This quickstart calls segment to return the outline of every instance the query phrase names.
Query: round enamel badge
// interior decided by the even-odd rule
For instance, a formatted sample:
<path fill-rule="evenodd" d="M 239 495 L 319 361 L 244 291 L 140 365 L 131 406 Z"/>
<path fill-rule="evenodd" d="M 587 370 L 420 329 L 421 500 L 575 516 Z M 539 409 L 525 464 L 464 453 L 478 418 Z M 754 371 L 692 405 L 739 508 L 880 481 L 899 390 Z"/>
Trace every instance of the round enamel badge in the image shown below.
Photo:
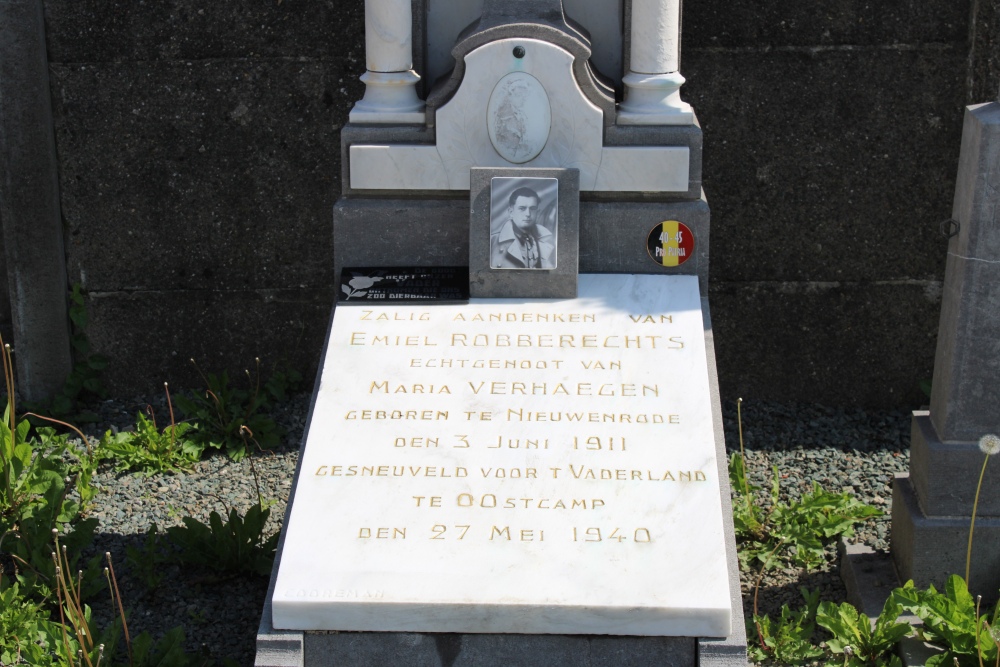
<path fill-rule="evenodd" d="M 665 267 L 676 267 L 684 263 L 693 255 L 694 247 L 694 236 L 689 227 L 683 223 L 675 220 L 668 220 L 657 224 L 650 232 L 647 238 L 647 250 L 651 258 L 658 264 Z"/>

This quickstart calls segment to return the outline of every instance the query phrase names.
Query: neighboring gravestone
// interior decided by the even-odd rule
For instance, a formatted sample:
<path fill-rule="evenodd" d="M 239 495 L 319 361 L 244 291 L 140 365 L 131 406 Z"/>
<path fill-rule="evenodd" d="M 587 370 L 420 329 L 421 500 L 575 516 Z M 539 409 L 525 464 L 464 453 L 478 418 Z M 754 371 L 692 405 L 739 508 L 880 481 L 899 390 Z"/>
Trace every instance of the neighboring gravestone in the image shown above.
<path fill-rule="evenodd" d="M 965 573 L 966 546 L 976 486 L 984 455 L 976 445 L 980 437 L 988 433 L 1000 434 L 1000 102 L 971 106 L 966 112 L 951 228 L 955 233 L 949 244 L 939 334 L 929 411 L 914 411 L 909 475 L 896 476 L 893 497 L 892 552 L 902 580 L 914 579 L 919 586 L 942 585 L 948 575 Z M 988 464 L 978 507 L 970 575 L 970 589 L 994 600 L 1000 587 L 1000 463 Z"/>
<path fill-rule="evenodd" d="M 37 0 L 10 0 L 0 3 L 0 218 L 10 298 L 13 340 L 6 340 L 15 350 L 19 392 L 22 398 L 39 403 L 61 392 L 73 368 L 67 305 L 67 279 L 59 192 L 58 169 L 51 108 L 51 94 L 44 28 L 43 3 Z"/>
<path fill-rule="evenodd" d="M 280 553 L 258 636 L 257 666 L 411 664 L 444 665 L 744 665 L 746 648 L 708 305 L 709 211 L 701 187 L 701 129 L 679 92 L 679 0 L 367 0 L 365 93 L 342 132 L 343 195 L 334 208 L 334 267 L 342 297 L 331 327 Z M 391 305 L 393 297 L 420 300 L 431 294 L 412 277 L 437 267 L 469 267 L 470 303 Z"/>

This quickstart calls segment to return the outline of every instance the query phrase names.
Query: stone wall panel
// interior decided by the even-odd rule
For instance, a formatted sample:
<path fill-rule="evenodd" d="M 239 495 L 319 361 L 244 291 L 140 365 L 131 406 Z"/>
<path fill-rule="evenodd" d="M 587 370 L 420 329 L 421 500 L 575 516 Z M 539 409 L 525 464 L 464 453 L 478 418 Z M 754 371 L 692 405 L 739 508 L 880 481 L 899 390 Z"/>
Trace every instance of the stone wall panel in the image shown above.
<path fill-rule="evenodd" d="M 712 279 L 724 281 L 842 281 L 941 279 L 947 242 L 939 233 L 939 223 L 950 216 L 961 133 L 964 98 L 962 81 L 965 53 L 959 46 L 921 51 L 882 50 L 754 53 L 707 51 L 687 52 L 685 72 L 691 83 L 684 89 L 701 122 L 705 138 L 703 182 L 712 210 Z"/>
<path fill-rule="evenodd" d="M 721 392 L 727 400 L 809 401 L 827 404 L 886 408 L 926 404 L 928 398 L 920 389 L 920 380 L 931 380 L 940 302 L 939 282 L 913 283 L 754 283 L 712 282 L 709 290 Z"/>
<path fill-rule="evenodd" d="M 194 358 L 203 372 L 217 374 L 227 369 L 235 385 L 245 386 L 244 369 L 254 370 L 254 357 L 260 357 L 268 374 L 273 367 L 296 370 L 306 376 L 302 389 L 309 390 L 324 342 L 334 296 L 331 289 L 304 289 L 227 291 L 193 290 L 92 293 L 88 301 L 90 323 L 87 333 L 93 351 L 107 356 L 110 362 L 102 377 L 104 384 L 118 395 L 155 394 L 162 390 L 162 383 L 167 380 L 173 388 L 203 388 L 204 384 L 189 360 Z"/>
<path fill-rule="evenodd" d="M 346 62 L 364 70 L 364 0 L 233 0 L 211 3 L 194 0 L 45 0 L 50 61 L 64 63 L 122 61 L 294 57 Z"/>
<path fill-rule="evenodd" d="M 330 212 L 339 190 L 339 124 L 345 121 L 347 103 L 358 90 L 351 73 L 334 64 L 279 59 L 107 63 L 52 66 L 57 134 L 70 279 L 94 291 L 205 289 L 269 289 L 332 284 Z"/>
<path fill-rule="evenodd" d="M 760 50 L 793 46 L 820 48 L 841 45 L 866 46 L 901 44 L 933 44 L 963 42 L 967 40 L 970 0 L 923 2 L 919 0 L 886 0 L 879 2 L 864 0 L 826 0 L 810 3 L 788 0 L 761 2 L 754 0 L 698 0 L 684 3 L 682 48 L 733 47 Z"/>

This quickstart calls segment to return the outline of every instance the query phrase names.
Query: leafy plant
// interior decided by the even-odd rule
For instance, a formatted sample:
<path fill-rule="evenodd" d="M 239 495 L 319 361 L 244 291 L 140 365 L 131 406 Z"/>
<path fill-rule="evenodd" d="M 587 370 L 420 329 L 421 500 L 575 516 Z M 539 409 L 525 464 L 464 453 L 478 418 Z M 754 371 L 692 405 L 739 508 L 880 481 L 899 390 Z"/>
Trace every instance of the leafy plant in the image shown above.
<path fill-rule="evenodd" d="M 0 579 L 0 665 L 13 665 L 22 664 L 37 667 L 57 667 L 62 664 L 61 658 L 64 653 L 61 646 L 62 627 L 50 620 L 48 611 L 39 603 L 23 595 L 17 582 L 5 587 Z"/>
<path fill-rule="evenodd" d="M 60 629 L 63 655 L 69 657 L 63 664 L 72 667 L 125 667 L 210 667 L 211 661 L 184 652 L 184 630 L 178 626 L 168 631 L 156 642 L 149 633 L 144 632 L 132 639 L 129 632 L 127 620 L 110 553 L 105 554 L 107 566 L 104 570 L 112 605 L 118 613 L 112 625 L 100 632 L 94 627 L 90 608 L 82 604 L 80 582 L 67 575 L 66 547 L 60 545 L 56 535 L 56 550 L 52 556 L 56 566 L 56 594 L 59 605 Z"/>
<path fill-rule="evenodd" d="M 794 548 L 792 560 L 795 564 L 806 567 L 813 567 L 820 564 L 824 557 L 824 546 L 833 543 L 839 536 L 852 537 L 854 523 L 883 514 L 880 510 L 865 504 L 852 497 L 850 493 L 832 493 L 823 490 L 818 483 L 814 482 L 812 491 L 802 497 L 800 501 L 788 503 L 775 503 L 769 519 L 774 530 L 768 543 L 768 547 L 775 539 Z"/>
<path fill-rule="evenodd" d="M 832 493 L 824 490 L 814 481 L 813 489 L 799 500 L 786 503 L 780 502 L 780 485 L 778 468 L 774 467 L 770 493 L 770 504 L 767 509 L 757 504 L 759 488 L 749 484 L 746 475 L 743 452 L 733 454 L 729 462 L 729 475 L 734 494 L 734 526 L 737 539 L 740 543 L 739 556 L 741 564 L 745 569 L 756 563 L 763 569 L 769 569 L 779 562 L 790 562 L 801 567 L 815 567 L 824 560 L 824 547 L 842 536 L 851 537 L 855 523 L 872 517 L 881 516 L 883 512 L 854 498 L 848 493 Z"/>
<path fill-rule="evenodd" d="M 147 590 L 154 590 L 158 588 L 164 577 L 164 566 L 171 562 L 171 556 L 164 551 L 164 536 L 158 532 L 158 526 L 154 522 L 147 531 L 141 547 L 134 547 L 129 544 L 126 548 L 126 562 L 129 567 L 129 572 L 140 579 Z"/>
<path fill-rule="evenodd" d="M 911 581 L 893 591 L 892 597 L 895 602 L 920 618 L 925 625 L 917 631 L 924 640 L 943 646 L 947 651 L 928 660 L 927 667 L 945 666 L 950 667 L 956 662 L 963 667 L 979 667 L 982 663 L 995 664 L 999 661 L 997 637 L 994 633 L 1000 622 L 1000 602 L 991 615 L 980 616 L 977 602 L 973 600 L 962 577 L 953 574 L 947 579 L 944 591 L 939 593 L 932 585 L 926 590 L 917 589 Z"/>
<path fill-rule="evenodd" d="M 773 621 L 768 615 L 754 616 L 748 630 L 748 636 L 757 635 L 757 643 L 749 646 L 750 657 L 758 663 L 769 659 L 781 665 L 800 665 L 825 655 L 824 650 L 811 642 L 816 628 L 816 615 L 819 602 L 819 590 L 811 592 L 803 586 L 800 590 L 806 602 L 805 608 L 793 611 L 787 604 L 782 606 L 779 617 Z"/>
<path fill-rule="evenodd" d="M 51 429 L 40 429 L 39 434 L 41 441 L 29 437 L 30 425 L 27 420 L 16 420 L 14 379 L 10 348 L 0 339 L 0 346 L 7 392 L 7 403 L 0 429 L 0 571 L 7 564 L 19 575 L 29 591 L 37 584 L 44 585 L 53 575 L 48 544 L 53 529 L 66 527 L 75 521 L 75 528 L 67 539 L 76 548 L 89 542 L 97 520 L 77 521 L 81 509 L 79 503 L 66 497 L 77 471 L 65 459 L 67 444 L 65 438 L 56 437 Z M 89 481 L 82 488 L 82 497 L 92 497 Z"/>
<path fill-rule="evenodd" d="M 890 596 L 873 627 L 867 615 L 861 613 L 849 603 L 844 602 L 839 605 L 829 602 L 820 603 L 815 621 L 834 636 L 825 643 L 833 653 L 845 656 L 844 667 L 867 667 L 871 666 L 902 667 L 900 659 L 893 651 L 900 640 L 912 632 L 912 627 L 907 623 L 896 622 L 904 608 Z"/>
<path fill-rule="evenodd" d="M 271 511 L 258 502 L 249 508 L 242 518 L 236 509 L 230 509 L 226 523 L 216 511 L 211 513 L 208 526 L 191 517 L 181 519 L 185 525 L 167 528 L 167 536 L 180 549 L 179 558 L 183 563 L 205 567 L 221 572 L 242 572 L 266 576 L 271 572 L 279 535 L 276 533 L 265 539 L 264 530 Z"/>
<path fill-rule="evenodd" d="M 228 373 L 201 375 L 206 385 L 204 393 L 177 397 L 177 404 L 187 417 L 193 420 L 189 438 L 202 447 L 223 450 L 234 460 L 243 459 L 252 443 L 266 450 L 278 446 L 284 434 L 282 430 L 266 412 L 273 408 L 273 402 L 283 400 L 290 386 L 294 384 L 299 376 L 295 373 L 275 374 L 261 386 L 260 359 L 257 358 L 255 377 L 247 370 L 248 389 L 243 389 L 232 386 Z"/>
<path fill-rule="evenodd" d="M 148 419 L 142 414 L 138 412 L 135 431 L 106 432 L 100 446 L 107 456 L 113 459 L 116 471 L 135 471 L 147 476 L 189 468 L 200 459 L 202 448 L 187 439 L 186 434 L 191 430 L 191 424 L 184 422 L 166 427 L 161 431 L 152 418 Z"/>

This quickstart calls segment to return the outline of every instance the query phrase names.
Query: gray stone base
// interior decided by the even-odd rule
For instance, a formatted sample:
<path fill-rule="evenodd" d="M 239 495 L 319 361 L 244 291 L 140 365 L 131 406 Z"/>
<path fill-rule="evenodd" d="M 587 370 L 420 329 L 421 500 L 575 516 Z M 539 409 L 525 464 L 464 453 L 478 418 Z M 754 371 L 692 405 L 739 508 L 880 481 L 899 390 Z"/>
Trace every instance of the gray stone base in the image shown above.
<path fill-rule="evenodd" d="M 323 667 L 344 666 L 359 667 L 391 665 L 429 667 L 510 667 L 514 666 L 617 667 L 656 665 L 664 667 L 747 667 L 747 648 L 735 543 L 712 327 L 707 298 L 702 298 L 706 348 L 725 535 L 732 609 L 732 634 L 726 638 L 642 637 L 577 635 L 524 635 L 346 632 L 299 632 L 273 629 L 271 602 L 284 543 L 284 535 L 279 545 L 257 637 L 256 667 Z M 304 445 L 315 406 L 314 401 L 308 416 Z M 286 516 L 290 516 L 295 498 L 291 498 L 286 509 Z M 293 485 L 294 490 L 300 473 L 297 468 Z"/>
<path fill-rule="evenodd" d="M 951 573 L 964 576 L 969 528 L 971 516 L 927 516 L 921 509 L 908 474 L 896 474 L 893 486 L 891 550 L 901 580 L 913 580 L 919 588 L 932 584 L 940 590 Z M 970 576 L 972 593 L 983 595 L 984 602 L 991 603 L 997 600 L 1000 589 L 1000 518 L 977 516 L 976 520 Z M 966 481 L 975 485 L 975 479 Z"/>
<path fill-rule="evenodd" d="M 709 263 L 709 207 L 703 195 L 700 200 L 672 202 L 609 202 L 581 201 L 579 209 L 579 273 L 621 273 L 699 275 L 703 297 L 707 295 Z M 337 283 L 344 266 L 466 266 L 469 261 L 469 225 L 470 205 L 468 197 L 456 199 L 385 199 L 344 197 L 334 205 L 334 266 Z M 659 265 L 649 256 L 646 247 L 646 237 L 655 225 L 666 220 L 678 220 L 685 223 L 695 236 L 694 255 L 678 267 L 669 269 Z"/>
<path fill-rule="evenodd" d="M 928 516 L 969 516 L 975 499 L 976 487 L 983 463 L 984 455 L 979 449 L 978 442 L 942 442 L 928 411 L 913 411 L 911 442 L 910 483 L 916 492 L 921 507 Z M 978 516 L 1000 516 L 1000 494 L 995 491 L 1000 488 L 1000 464 L 994 461 L 987 465 L 977 512 Z"/>
<path fill-rule="evenodd" d="M 881 612 L 892 590 L 900 586 L 900 581 L 890 554 L 876 552 L 866 545 L 848 544 L 841 540 L 838 544 L 838 552 L 840 559 L 840 573 L 847 592 L 847 600 L 857 609 L 871 618 L 877 617 Z"/>
<path fill-rule="evenodd" d="M 687 638 L 520 635 L 499 635 L 379 633 L 307 633 L 305 637 L 305 664 L 311 667 L 383 667 L 387 665 L 399 665 L 429 667 L 477 667 L 489 665 L 505 666 L 574 667 L 585 665 L 596 667 L 615 667 L 655 665 L 685 667 L 695 664 L 696 649 L 694 640 Z"/>
<path fill-rule="evenodd" d="M 891 555 L 886 553 L 879 553 L 864 545 L 851 545 L 841 541 L 838 545 L 841 575 L 847 591 L 847 600 L 874 622 L 881 612 L 893 589 L 901 585 Z M 897 652 L 906 667 L 923 667 L 930 657 L 941 652 L 940 648 L 935 647 L 914 637 L 906 637 L 897 644 Z M 914 627 L 922 625 L 922 621 L 914 615 L 905 613 L 897 619 Z"/>

